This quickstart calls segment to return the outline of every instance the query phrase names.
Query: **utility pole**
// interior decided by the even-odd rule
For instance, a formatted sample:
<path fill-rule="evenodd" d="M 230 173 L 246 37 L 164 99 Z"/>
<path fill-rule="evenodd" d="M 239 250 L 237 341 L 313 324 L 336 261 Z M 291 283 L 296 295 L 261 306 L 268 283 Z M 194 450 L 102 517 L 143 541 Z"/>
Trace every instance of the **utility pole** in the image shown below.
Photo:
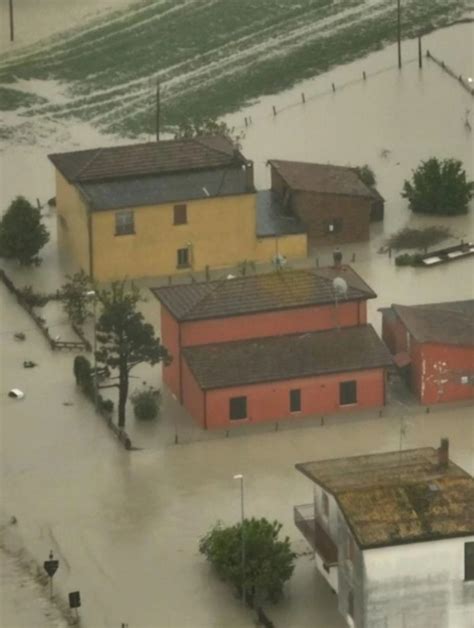
<path fill-rule="evenodd" d="M 10 27 L 10 41 L 13 42 L 14 40 L 14 23 L 13 4 L 13 0 L 9 0 L 9 7 Z"/>
<path fill-rule="evenodd" d="M 157 84 L 156 93 L 156 141 L 158 142 L 160 138 L 159 136 L 160 132 L 160 83 L 158 80 Z"/>
<path fill-rule="evenodd" d="M 420 70 L 423 66 L 422 57 L 422 49 L 421 32 L 418 36 L 418 63 Z"/>
<path fill-rule="evenodd" d="M 401 0 L 397 0 L 397 34 L 398 56 L 398 67 L 400 70 L 402 66 L 401 47 Z"/>

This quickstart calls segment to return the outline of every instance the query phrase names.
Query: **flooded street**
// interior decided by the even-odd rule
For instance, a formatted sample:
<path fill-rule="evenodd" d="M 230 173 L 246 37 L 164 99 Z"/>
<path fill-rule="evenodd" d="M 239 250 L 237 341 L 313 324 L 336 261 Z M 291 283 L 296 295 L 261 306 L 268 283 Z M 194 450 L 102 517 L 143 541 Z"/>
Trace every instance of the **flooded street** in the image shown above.
<path fill-rule="evenodd" d="M 173 445 L 173 425 L 191 420 L 168 398 L 157 426 L 135 427 L 131 414 L 127 419 L 133 439 L 143 450 L 125 452 L 74 386 L 71 353 L 50 352 L 44 340 L 4 286 L 0 284 L 1 312 L 1 491 L 6 520 L 14 514 L 16 531 L 38 563 L 45 561 L 51 548 L 61 563 L 54 582 L 57 597 L 65 600 L 69 591 L 80 590 L 83 606 L 80 610 L 83 628 L 118 628 L 124 621 L 132 628 L 251 628 L 255 619 L 226 584 L 219 581 L 198 552 L 198 540 L 218 518 L 229 524 L 239 519 L 240 495 L 233 474 L 245 474 L 246 515 L 280 520 L 297 553 L 307 553 L 308 546 L 292 522 L 293 506 L 311 500 L 311 485 L 294 468 L 295 462 L 399 449 L 438 445 L 441 437 L 449 437 L 452 460 L 474 473 L 474 430 L 471 407 L 439 408 L 427 415 L 421 408 L 400 409 L 381 418 L 369 415 L 280 431 L 250 432 L 246 435 Z M 346 262 L 355 254 L 354 266 L 380 296 L 368 305 L 370 321 L 380 329 L 378 308 L 394 302 L 410 303 L 472 298 L 474 294 L 472 261 L 468 259 L 432 269 L 395 268 L 393 259 L 376 253 L 387 235 L 404 225 L 439 224 L 438 219 L 412 217 L 400 195 L 402 184 L 420 160 L 432 156 L 461 158 L 470 178 L 474 175 L 472 139 L 463 124 L 466 109 L 472 108 L 472 97 L 438 67 L 425 59 L 423 71 L 417 68 L 415 42 L 406 42 L 403 49 L 407 60 L 401 72 L 391 67 L 396 58 L 393 46 L 319 77 L 277 96 L 266 97 L 252 107 L 226 118 L 231 125 L 242 126 L 244 117 L 253 117 L 242 144 L 244 153 L 255 162 L 258 187 L 269 185 L 266 162 L 270 157 L 359 165 L 367 162 L 375 169 L 379 190 L 386 199 L 385 221 L 372 226 L 371 243 L 342 246 Z M 0 159 L 0 202 L 4 209 L 17 193 L 43 202 L 54 195 L 53 172 L 46 153 L 124 141 L 112 136 L 103 137 L 87 124 L 63 124 L 33 144 L 3 144 Z M 337 611 L 335 597 L 316 571 L 311 555 L 300 556 L 282 602 L 267 611 L 276 626 L 342 628 L 345 624 Z M 33 284 L 37 290 L 56 289 L 70 268 L 55 249 L 54 212 L 46 219 L 53 236 L 40 267 L 27 270 L 1 263 L 19 284 Z M 424 39 L 424 44 L 466 75 L 472 75 L 472 24 L 439 31 Z M 472 214 L 444 221 L 463 239 L 474 238 Z M 151 299 L 144 306 L 148 319 L 159 324 L 157 303 Z M 144 368 L 136 373 L 156 385 L 160 370 Z M 9 399 L 5 392 L 18 386 L 27 394 L 23 401 Z M 331 249 L 314 250 L 322 265 L 331 261 Z M 8 628 L 22 625 L 2 612 L 0 624 Z M 22 330 L 28 337 L 24 343 L 15 340 L 12 333 Z M 37 369 L 24 370 L 23 360 L 37 361 Z M 406 414 L 404 438 L 400 437 L 401 415 Z M 307 94 L 306 105 L 297 104 L 302 90 Z M 65 320 L 58 314 L 58 331 Z"/>

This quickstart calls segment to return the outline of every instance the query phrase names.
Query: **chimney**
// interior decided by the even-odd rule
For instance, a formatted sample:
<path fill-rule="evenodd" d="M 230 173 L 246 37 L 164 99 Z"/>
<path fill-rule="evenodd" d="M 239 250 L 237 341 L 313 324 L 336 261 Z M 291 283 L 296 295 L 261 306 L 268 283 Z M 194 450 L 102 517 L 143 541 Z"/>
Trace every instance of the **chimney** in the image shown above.
<path fill-rule="evenodd" d="M 254 165 L 252 161 L 247 161 L 245 168 L 246 184 L 246 190 L 249 191 L 254 191 Z"/>
<path fill-rule="evenodd" d="M 437 451 L 438 453 L 438 465 L 440 469 L 447 469 L 449 462 L 449 438 L 441 438 L 440 446 Z"/>
<path fill-rule="evenodd" d="M 341 267 L 342 259 L 342 253 L 338 247 L 336 247 L 336 248 L 333 252 L 334 268 L 339 268 Z"/>

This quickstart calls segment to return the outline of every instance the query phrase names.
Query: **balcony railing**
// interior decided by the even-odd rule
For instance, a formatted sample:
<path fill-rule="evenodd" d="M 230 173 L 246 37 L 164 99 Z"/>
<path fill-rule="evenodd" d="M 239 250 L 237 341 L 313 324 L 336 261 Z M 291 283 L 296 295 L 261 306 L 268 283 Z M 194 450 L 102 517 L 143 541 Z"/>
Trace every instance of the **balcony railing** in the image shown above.
<path fill-rule="evenodd" d="M 295 524 L 311 546 L 321 557 L 326 567 L 332 566 L 337 564 L 338 556 L 337 547 L 333 540 L 324 528 L 321 522 L 315 515 L 314 504 L 306 504 L 294 507 L 294 518 Z"/>

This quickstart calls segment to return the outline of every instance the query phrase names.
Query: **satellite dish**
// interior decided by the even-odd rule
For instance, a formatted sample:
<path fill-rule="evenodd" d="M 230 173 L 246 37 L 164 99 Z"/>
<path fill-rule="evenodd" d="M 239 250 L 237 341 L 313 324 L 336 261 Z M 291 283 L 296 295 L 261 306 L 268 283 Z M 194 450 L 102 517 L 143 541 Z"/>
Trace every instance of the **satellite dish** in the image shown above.
<path fill-rule="evenodd" d="M 276 254 L 278 255 L 273 256 L 272 261 L 273 264 L 278 268 L 282 267 L 283 266 L 287 263 L 287 260 L 285 256 L 281 254 Z"/>
<path fill-rule="evenodd" d="M 348 287 L 346 280 L 341 277 L 335 277 L 332 283 L 334 291 L 336 295 L 337 296 L 344 297 L 347 295 Z"/>

